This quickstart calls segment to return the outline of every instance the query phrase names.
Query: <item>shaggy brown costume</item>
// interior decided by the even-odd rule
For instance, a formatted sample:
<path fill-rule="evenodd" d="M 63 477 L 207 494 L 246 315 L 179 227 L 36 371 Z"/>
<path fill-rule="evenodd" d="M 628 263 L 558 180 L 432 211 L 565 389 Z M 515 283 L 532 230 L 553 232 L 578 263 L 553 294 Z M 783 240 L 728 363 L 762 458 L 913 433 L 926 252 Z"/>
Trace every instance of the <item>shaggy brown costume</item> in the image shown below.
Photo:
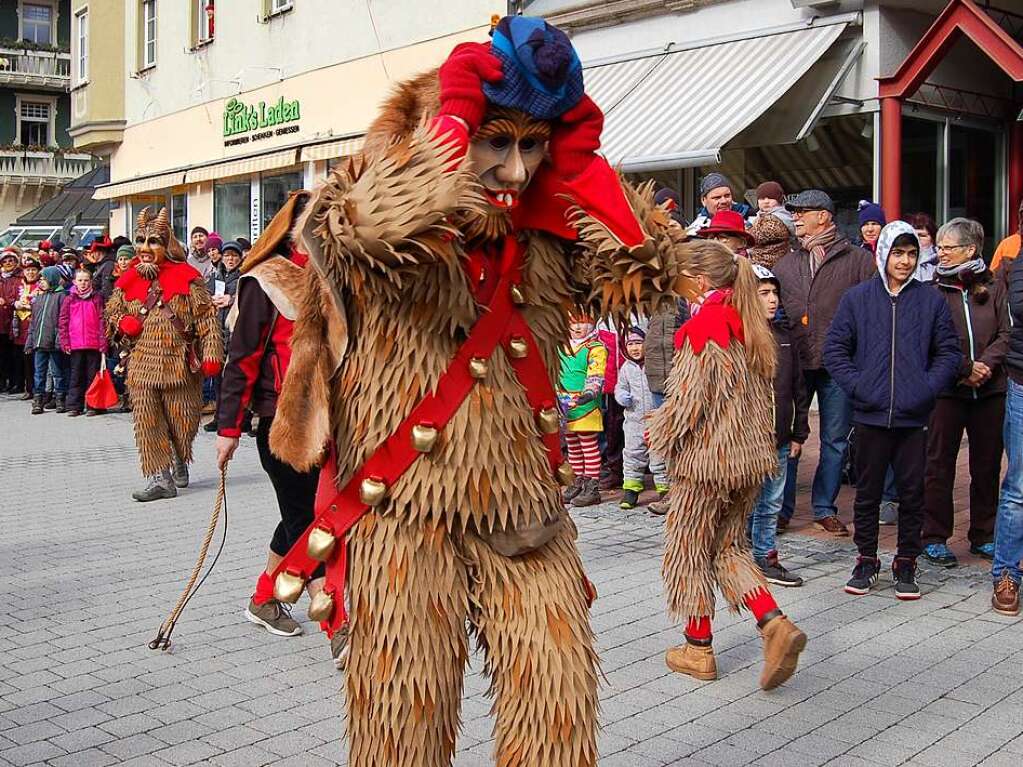
<path fill-rule="evenodd" d="M 506 354 L 500 349 L 489 359 L 489 369 L 442 431 L 436 444 L 389 488 L 386 500 L 358 521 L 348 537 L 351 600 L 350 655 L 347 666 L 348 733 L 352 766 L 434 767 L 449 764 L 455 748 L 464 669 L 468 654 L 467 619 L 484 653 L 495 699 L 495 762 L 503 767 L 591 767 L 596 764 L 597 680 L 588 602 L 592 593 L 574 543 L 576 530 L 564 511 L 533 411 Z M 436 384 L 481 314 L 465 271 L 464 231 L 451 224 L 482 213 L 482 200 L 472 174 L 450 171 L 452 150 L 425 127 L 438 108 L 437 74 L 431 73 L 400 85 L 367 135 L 367 155 L 334 172 L 306 208 L 298 247 L 310 254 L 309 285 L 292 337 L 292 357 L 271 435 L 273 451 L 300 470 L 319 464 L 325 443 L 336 445 L 340 488 Z M 548 371 L 557 371 L 559 349 L 568 339 L 568 308 L 585 304 L 597 312 L 624 316 L 633 309 L 649 309 L 673 288 L 687 285 L 673 245 L 678 232 L 647 188 L 626 193 L 648 240 L 630 253 L 596 219 L 577 214 L 580 242 L 574 244 L 537 230 L 520 233 L 525 250 L 521 287 L 526 302 L 522 309 Z M 501 556 L 491 545 L 495 532 L 561 520 L 557 534 L 542 546 L 519 556 Z"/>
<path fill-rule="evenodd" d="M 191 462 L 193 441 L 200 421 L 202 372 L 191 372 L 186 357 L 186 344 L 165 311 L 145 310 L 145 294 L 126 294 L 125 282 L 119 281 L 106 308 L 106 319 L 110 333 L 116 336 L 121 348 L 129 350 L 126 383 L 132 400 L 135 435 L 143 475 L 157 475 L 172 465 L 176 457 L 185 464 Z M 185 292 L 177 292 L 163 303 L 198 340 L 199 360 L 221 360 L 223 356 L 222 335 L 208 291 L 196 271 Z M 171 233 L 165 209 L 155 216 L 147 207 L 139 215 L 136 228 L 136 241 L 157 237 L 171 261 L 160 258 L 156 266 L 160 275 L 190 268 L 179 261 L 183 251 Z M 121 325 L 125 317 L 136 317 L 142 324 L 141 333 L 134 337 L 124 336 Z M 136 263 L 125 273 L 137 272 L 137 277 L 144 280 L 142 264 Z"/>

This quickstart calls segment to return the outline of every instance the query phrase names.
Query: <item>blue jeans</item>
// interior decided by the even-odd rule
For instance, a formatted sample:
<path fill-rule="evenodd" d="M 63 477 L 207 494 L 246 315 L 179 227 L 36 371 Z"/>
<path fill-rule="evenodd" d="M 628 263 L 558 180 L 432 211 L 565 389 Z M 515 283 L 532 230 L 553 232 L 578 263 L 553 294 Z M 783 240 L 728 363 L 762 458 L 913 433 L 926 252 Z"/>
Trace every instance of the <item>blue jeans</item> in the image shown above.
<path fill-rule="evenodd" d="M 1021 579 L 1020 561 L 1023 557 L 1023 386 L 1009 379 L 1003 431 L 1005 451 L 1008 461 L 1008 466 L 1002 485 L 996 518 L 995 547 L 992 569 L 992 578 L 997 582 L 1005 572 L 1018 585 Z"/>
<path fill-rule="evenodd" d="M 34 391 L 38 396 L 44 393 L 48 374 L 52 376 L 54 393 L 60 396 L 66 396 L 68 389 L 68 381 L 65 374 L 67 365 L 62 352 L 55 350 L 41 350 L 37 349 L 34 353 Z"/>
<path fill-rule="evenodd" d="M 765 559 L 776 547 L 777 520 L 781 509 L 788 470 L 790 445 L 786 443 L 778 449 L 777 457 L 778 462 L 776 475 L 766 479 L 762 487 L 761 493 L 748 520 L 747 529 L 749 539 L 751 543 L 755 560 L 760 561 Z"/>
<path fill-rule="evenodd" d="M 660 408 L 663 404 L 665 400 L 665 395 L 660 393 L 655 392 L 651 392 L 651 395 L 654 409 Z"/>
<path fill-rule="evenodd" d="M 819 411 L 820 455 L 811 490 L 811 500 L 814 518 L 821 519 L 838 514 L 836 500 L 841 486 L 842 470 L 846 455 L 851 424 L 852 411 L 851 404 L 843 391 L 824 369 L 804 371 L 808 397 L 817 396 Z M 782 514 L 786 519 L 790 519 L 794 511 L 796 491 L 796 473 L 798 469 L 798 459 L 789 459 Z"/>

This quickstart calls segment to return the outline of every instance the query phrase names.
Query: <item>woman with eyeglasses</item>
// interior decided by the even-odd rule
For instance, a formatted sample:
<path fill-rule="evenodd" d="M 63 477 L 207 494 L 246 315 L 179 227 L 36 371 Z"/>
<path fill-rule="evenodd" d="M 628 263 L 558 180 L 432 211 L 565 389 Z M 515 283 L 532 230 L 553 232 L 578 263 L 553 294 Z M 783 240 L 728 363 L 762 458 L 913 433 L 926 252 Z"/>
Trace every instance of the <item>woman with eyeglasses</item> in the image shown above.
<path fill-rule="evenodd" d="M 956 463 L 964 429 L 969 439 L 970 497 L 970 524 L 968 534 L 971 552 L 988 560 L 992 559 L 999 477 L 1003 447 L 1002 431 L 1007 383 L 1004 362 L 1008 347 L 1009 323 L 1005 281 L 994 276 L 982 256 L 984 232 L 979 222 L 957 217 L 940 228 L 936 236 L 938 260 L 935 276 L 936 284 L 951 311 L 963 355 L 957 385 L 938 398 L 929 429 L 927 467 L 925 477 L 925 519 L 922 536 L 925 558 L 938 566 L 955 567 L 958 561 L 947 545 L 954 523 L 953 491 Z"/>

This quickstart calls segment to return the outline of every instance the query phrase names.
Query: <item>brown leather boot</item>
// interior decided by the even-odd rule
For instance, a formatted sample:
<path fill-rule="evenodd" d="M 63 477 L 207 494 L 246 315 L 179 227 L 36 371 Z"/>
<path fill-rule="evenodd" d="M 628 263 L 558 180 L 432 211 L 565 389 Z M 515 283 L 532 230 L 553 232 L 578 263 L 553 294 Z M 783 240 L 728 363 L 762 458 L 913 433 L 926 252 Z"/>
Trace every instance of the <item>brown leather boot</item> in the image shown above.
<path fill-rule="evenodd" d="M 807 636 L 779 611 L 772 617 L 765 616 L 767 619 L 761 627 L 762 636 L 764 641 L 764 652 L 765 664 L 760 680 L 761 687 L 765 690 L 773 689 L 788 680 L 796 670 L 799 656 L 806 644 Z"/>
<path fill-rule="evenodd" d="M 1014 582 L 1006 571 L 995 585 L 992 600 L 992 609 L 997 613 L 1013 617 L 1020 614 L 1019 584 Z"/>
<path fill-rule="evenodd" d="M 710 643 L 697 645 L 687 641 L 685 644 L 670 648 L 665 655 L 666 665 L 674 672 L 688 675 L 702 681 L 712 681 L 717 679 L 716 661 L 712 647 Z"/>

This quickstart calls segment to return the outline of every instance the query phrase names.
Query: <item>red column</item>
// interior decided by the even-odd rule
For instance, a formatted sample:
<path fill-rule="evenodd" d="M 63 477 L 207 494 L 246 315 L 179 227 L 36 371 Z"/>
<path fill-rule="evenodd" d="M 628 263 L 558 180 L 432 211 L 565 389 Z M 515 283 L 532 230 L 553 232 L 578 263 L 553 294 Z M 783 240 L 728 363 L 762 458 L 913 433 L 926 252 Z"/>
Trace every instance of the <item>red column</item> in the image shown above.
<path fill-rule="evenodd" d="M 897 220 L 901 216 L 902 122 L 901 100 L 893 97 L 881 98 L 881 203 L 888 221 Z"/>
<path fill-rule="evenodd" d="M 1012 123 L 1011 132 L 1011 141 L 1009 154 L 1008 185 L 1009 225 L 1007 232 L 1011 234 L 1019 231 L 1018 211 L 1020 203 L 1023 198 L 1023 123 L 1017 121 Z"/>

